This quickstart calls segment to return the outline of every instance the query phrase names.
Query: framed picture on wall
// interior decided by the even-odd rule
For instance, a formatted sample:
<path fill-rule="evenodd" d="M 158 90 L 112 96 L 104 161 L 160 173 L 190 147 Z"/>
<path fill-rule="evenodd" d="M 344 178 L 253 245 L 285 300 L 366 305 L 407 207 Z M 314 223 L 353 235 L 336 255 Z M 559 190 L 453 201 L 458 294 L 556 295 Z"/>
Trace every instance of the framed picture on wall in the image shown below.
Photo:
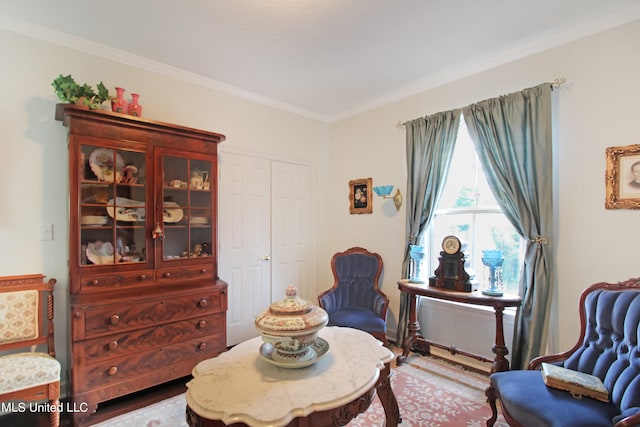
<path fill-rule="evenodd" d="M 605 177 L 606 187 L 606 196 L 605 207 L 608 209 L 640 209 L 640 144 L 606 148 L 606 158 L 607 168 Z"/>
<path fill-rule="evenodd" d="M 350 214 L 363 214 L 372 213 L 372 178 L 362 178 L 364 179 L 349 180 L 349 197 L 350 201 L 349 208 Z"/>

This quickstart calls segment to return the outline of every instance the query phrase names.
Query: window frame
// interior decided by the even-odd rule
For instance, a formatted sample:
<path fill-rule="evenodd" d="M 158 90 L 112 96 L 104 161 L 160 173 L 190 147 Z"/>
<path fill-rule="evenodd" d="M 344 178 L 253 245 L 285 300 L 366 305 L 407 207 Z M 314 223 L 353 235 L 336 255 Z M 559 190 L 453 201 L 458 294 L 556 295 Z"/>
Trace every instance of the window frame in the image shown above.
<path fill-rule="evenodd" d="M 472 234 L 472 241 L 467 241 L 471 254 L 476 253 L 475 248 L 477 236 L 476 226 L 478 215 L 489 214 L 496 214 L 501 215 L 508 221 L 504 212 L 497 202 L 497 198 L 492 193 L 491 195 L 496 204 L 477 207 L 466 206 L 455 208 L 437 208 L 428 227 L 421 235 L 418 240 L 418 244 L 423 246 L 430 255 L 425 259 L 426 265 L 422 269 L 423 278 L 426 282 L 438 266 L 439 250 L 439 241 L 434 240 L 445 236 L 435 236 L 436 231 L 434 226 L 438 217 L 461 215 L 470 215 L 472 218 L 470 223 L 473 229 Z M 474 144 L 468 132 L 464 118 L 461 118 L 454 151 L 460 148 L 458 144 L 464 137 L 469 142 L 475 156 L 476 168 L 473 191 L 477 191 L 480 187 L 481 174 L 485 182 L 487 190 L 492 192 L 486 180 L 479 157 Z M 481 260 L 471 258 L 472 263 L 470 267 L 479 283 L 479 290 L 484 287 L 483 268 Z M 519 294 L 520 268 L 514 284 L 508 288 L 505 282 L 505 292 Z M 524 240 L 520 235 L 520 243 L 517 249 L 518 257 L 518 266 L 522 265 L 525 247 Z M 455 171 L 450 168 L 446 179 L 449 180 L 450 174 Z M 510 224 L 514 232 L 519 235 L 514 226 Z M 440 197 L 438 205 L 442 203 L 444 197 Z M 444 185 L 446 192 L 449 183 Z M 454 157 L 450 163 L 454 165 Z"/>

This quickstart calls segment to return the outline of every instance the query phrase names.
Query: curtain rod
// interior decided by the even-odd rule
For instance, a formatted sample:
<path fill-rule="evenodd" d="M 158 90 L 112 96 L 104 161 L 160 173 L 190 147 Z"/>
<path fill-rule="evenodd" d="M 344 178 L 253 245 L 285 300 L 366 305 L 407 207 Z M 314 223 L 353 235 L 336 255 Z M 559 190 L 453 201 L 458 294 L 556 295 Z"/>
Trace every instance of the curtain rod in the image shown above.
<path fill-rule="evenodd" d="M 557 78 L 550 82 L 548 83 L 553 87 L 551 88 L 555 89 L 559 88 L 562 84 L 566 83 L 566 78 L 564 77 L 560 77 L 562 78 Z M 404 126 L 405 126 L 406 122 L 398 121 L 395 126 L 396 128 L 400 128 Z"/>

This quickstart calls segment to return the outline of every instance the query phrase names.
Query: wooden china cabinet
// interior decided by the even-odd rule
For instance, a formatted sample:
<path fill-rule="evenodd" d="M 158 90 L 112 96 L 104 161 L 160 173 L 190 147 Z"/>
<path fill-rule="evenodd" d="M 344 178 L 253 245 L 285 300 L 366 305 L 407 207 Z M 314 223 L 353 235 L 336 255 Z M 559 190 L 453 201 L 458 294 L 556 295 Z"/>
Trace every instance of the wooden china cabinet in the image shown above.
<path fill-rule="evenodd" d="M 217 276 L 217 145 L 225 139 L 223 135 L 105 111 L 90 111 L 74 105 L 60 104 L 55 115 L 68 129 L 70 205 L 69 260 L 71 395 L 73 407 L 82 409 L 74 414 L 74 425 L 81 425 L 97 408 L 100 403 L 188 375 L 198 362 L 217 355 L 226 349 L 227 284 Z"/>

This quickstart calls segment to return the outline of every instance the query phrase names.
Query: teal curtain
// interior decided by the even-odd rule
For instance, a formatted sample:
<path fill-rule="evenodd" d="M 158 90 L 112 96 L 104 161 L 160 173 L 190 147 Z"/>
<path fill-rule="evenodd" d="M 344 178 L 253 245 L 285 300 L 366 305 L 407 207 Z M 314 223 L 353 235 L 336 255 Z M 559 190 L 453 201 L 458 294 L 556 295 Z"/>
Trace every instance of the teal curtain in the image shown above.
<path fill-rule="evenodd" d="M 552 297 L 553 257 L 551 244 L 553 240 L 552 181 L 551 84 L 546 83 L 523 91 L 480 102 L 463 108 L 464 118 L 489 184 L 504 213 L 525 241 L 525 253 L 519 286 L 523 301 L 516 317 L 512 350 L 511 364 L 514 369 L 525 369 L 531 359 L 543 353 L 546 343 L 549 319 L 548 315 Z"/>
<path fill-rule="evenodd" d="M 406 154 L 407 164 L 406 229 L 407 233 L 402 270 L 402 277 L 408 277 L 410 261 L 409 253 L 410 245 L 415 244 L 421 234 L 428 226 L 442 193 L 451 161 L 460 122 L 461 109 L 456 109 L 413 120 L 405 123 L 406 131 Z M 408 294 L 402 291 L 401 295 L 396 342 L 400 345 L 406 337 L 410 298 Z"/>

